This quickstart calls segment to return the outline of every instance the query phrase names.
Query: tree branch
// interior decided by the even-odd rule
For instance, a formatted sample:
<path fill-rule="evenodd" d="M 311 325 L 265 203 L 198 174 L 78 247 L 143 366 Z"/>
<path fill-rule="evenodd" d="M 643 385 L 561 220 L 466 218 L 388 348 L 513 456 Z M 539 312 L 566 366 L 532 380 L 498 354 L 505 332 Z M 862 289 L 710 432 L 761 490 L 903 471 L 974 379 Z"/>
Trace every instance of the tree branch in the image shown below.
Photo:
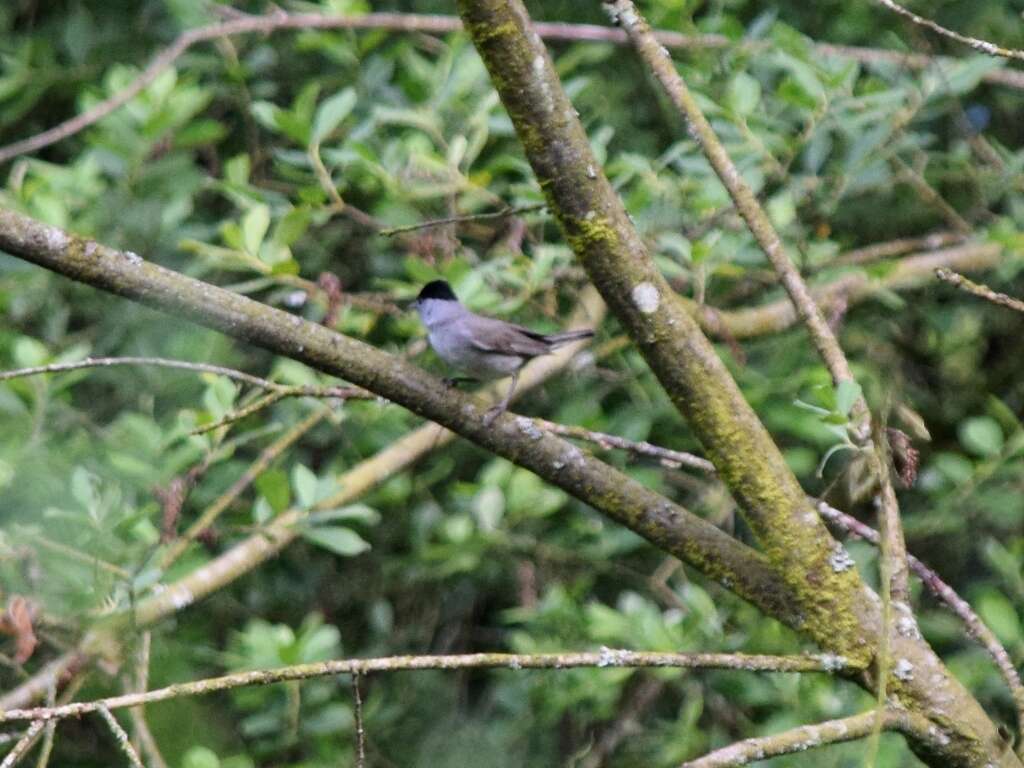
<path fill-rule="evenodd" d="M 1024 685 L 1008 653 L 1000 641 L 966 601 L 932 569 L 913 555 L 908 553 L 908 565 L 932 594 L 963 622 L 968 634 L 984 648 L 994 661 L 1009 689 L 1015 705 L 1018 733 L 1024 733 Z M 820 515 L 840 530 L 877 546 L 879 542 L 879 533 L 869 526 L 831 506 L 827 502 L 818 500 L 815 504 Z M 919 631 L 912 615 L 903 614 L 897 618 L 897 630 L 905 635 L 918 635 Z"/>
<path fill-rule="evenodd" d="M 112 732 L 120 748 L 125 754 L 133 768 L 145 768 L 140 759 L 127 734 L 123 728 L 118 722 L 107 706 L 101 705 L 95 708 L 101 715 Z"/>
<path fill-rule="evenodd" d="M 424 221 L 414 224 L 382 229 L 377 234 L 384 236 L 392 236 L 422 229 L 462 223 L 504 218 L 544 209 L 546 205 L 541 203 L 514 207 L 507 207 L 501 210 L 474 214 L 452 216 Z"/>
<path fill-rule="evenodd" d="M 532 471 L 709 575 L 774 615 L 795 622 L 797 610 L 769 570 L 765 558 L 693 514 L 563 440 L 544 433 L 531 420 L 507 413 L 488 425 L 483 419 L 487 405 L 480 399 L 451 389 L 418 367 L 378 349 L 272 307 L 146 262 L 134 254 L 118 251 L 12 212 L 0 210 L 0 249 L 77 280 L 222 331 L 237 338 L 298 360 L 332 375 L 339 376 L 445 426 L 482 447 Z M 678 314 L 693 323 L 684 310 Z"/>
<path fill-rule="evenodd" d="M 646 442 L 631 441 L 614 435 L 588 430 L 581 427 L 566 425 L 541 419 L 534 419 L 543 429 L 557 435 L 586 441 L 597 445 L 605 449 L 614 448 L 625 450 L 637 456 L 655 458 L 664 466 L 675 469 L 684 466 L 708 473 L 715 473 L 714 465 L 710 461 L 688 453 L 669 449 Z"/>
<path fill-rule="evenodd" d="M 804 614 L 803 630 L 824 647 L 861 662 L 871 653 L 853 613 L 862 593 L 859 577 L 852 569 L 838 572 L 828 564 L 835 543 L 824 526 L 811 512 L 799 483 L 714 349 L 658 269 L 593 154 L 585 132 L 560 83 L 548 53 L 533 31 L 529 17 L 520 0 L 460 0 L 458 7 L 465 24 L 492 77 L 547 201 L 573 250 L 601 294 L 641 352 L 678 410 L 684 415 L 734 497 L 772 565 L 795 596 L 795 606 Z M 837 619 L 852 632 L 841 636 L 833 630 Z"/>
<path fill-rule="evenodd" d="M 521 670 L 528 669 L 619 668 L 729 669 L 757 672 L 834 672 L 843 670 L 831 656 L 778 656 L 716 653 L 657 653 L 603 648 L 598 652 L 531 654 L 483 653 L 459 655 L 427 655 L 338 660 L 251 671 L 173 685 L 147 692 L 126 694 L 94 701 L 73 703 L 60 706 L 0 711 L 0 723 L 30 720 L 42 726 L 45 721 L 148 704 L 186 696 L 201 695 L 245 686 L 262 685 L 344 674 L 365 675 L 370 673 L 423 670 L 497 669 Z"/>
<path fill-rule="evenodd" d="M 401 32 L 417 32 L 443 34 L 460 31 L 463 25 L 457 17 L 393 13 L 370 13 L 360 16 L 331 16 L 319 14 L 292 14 L 276 11 L 263 16 L 247 16 L 185 31 L 171 45 L 157 53 L 141 74 L 126 87 L 82 113 L 38 134 L 0 147 L 0 163 L 54 144 L 83 130 L 124 105 L 151 83 L 193 45 L 231 35 L 272 32 L 289 29 L 383 29 Z M 887 63 L 914 69 L 924 69 L 938 62 L 951 63 L 952 59 L 887 50 L 818 43 L 813 48 L 823 55 L 847 58 L 868 64 Z M 624 44 L 627 38 L 621 30 L 596 25 L 541 22 L 536 25 L 536 32 L 544 39 L 575 42 L 586 41 Z M 710 34 L 692 35 L 659 30 L 656 34 L 661 44 L 673 49 L 719 49 L 736 47 L 737 43 L 724 35 Z M 1006 69 L 984 72 L 982 81 L 1024 90 L 1024 71 Z M 769 44 L 746 42 L 743 47 L 759 48 Z"/>
<path fill-rule="evenodd" d="M 826 309 L 840 300 L 850 305 L 860 303 L 879 293 L 913 288 L 927 283 L 937 268 L 946 267 L 961 270 L 986 270 L 999 265 L 1003 251 L 1002 247 L 994 243 L 973 243 L 909 256 L 893 262 L 882 278 L 874 278 L 862 272 L 848 274 L 822 285 L 810 287 L 811 294 L 817 304 Z M 796 311 L 788 298 L 759 306 L 736 310 L 713 310 L 688 301 L 687 306 L 696 316 L 707 333 L 739 339 L 751 338 L 782 331 L 792 327 L 798 320 Z"/>
<path fill-rule="evenodd" d="M 974 282 L 948 268 L 935 269 L 935 274 L 939 279 L 967 292 L 992 302 L 1019 312 L 1024 312 L 1024 302 L 1002 293 L 997 292 L 985 285 Z"/>
<path fill-rule="evenodd" d="M 24 757 L 34 744 L 36 738 L 42 730 L 45 724 L 44 721 L 33 722 L 0 763 L 0 768 L 12 768 Z"/>
<path fill-rule="evenodd" d="M 321 387 L 286 385 L 271 381 L 237 370 L 209 364 L 154 357 L 126 357 L 113 357 L 88 358 L 78 361 L 45 365 L 0 372 L 0 381 L 43 374 L 58 373 L 97 367 L 130 366 L 149 366 L 164 367 L 220 375 L 284 396 L 303 396 L 346 399 L 353 397 L 376 397 L 370 393 L 357 391 L 350 387 Z"/>
<path fill-rule="evenodd" d="M 979 52 L 991 55 L 1024 61 L 1024 50 L 1008 49 L 980 39 L 966 36 L 944 27 L 931 20 L 916 14 L 903 7 L 892 0 L 875 0 L 875 2 L 908 19 L 915 24 L 922 26 L 950 39 L 966 45 Z"/>
<path fill-rule="evenodd" d="M 860 739 L 870 734 L 875 724 L 875 713 L 871 711 L 845 718 L 795 728 L 775 735 L 753 738 L 738 742 L 697 759 L 682 764 L 681 768 L 732 768 L 782 755 L 800 752 L 826 745 Z M 886 709 L 883 716 L 883 729 L 912 735 L 919 740 L 941 741 L 942 736 L 926 719 L 903 710 Z"/>

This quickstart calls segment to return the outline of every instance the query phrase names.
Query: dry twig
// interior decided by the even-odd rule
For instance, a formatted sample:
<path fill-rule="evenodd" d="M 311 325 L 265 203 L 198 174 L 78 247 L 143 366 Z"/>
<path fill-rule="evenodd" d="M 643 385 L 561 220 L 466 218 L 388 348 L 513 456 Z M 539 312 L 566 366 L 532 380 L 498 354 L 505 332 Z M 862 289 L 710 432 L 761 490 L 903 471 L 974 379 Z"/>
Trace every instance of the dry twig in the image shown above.
<path fill-rule="evenodd" d="M 871 711 L 845 718 L 804 726 L 769 736 L 752 738 L 732 744 L 695 760 L 684 763 L 680 768 L 729 768 L 782 755 L 795 753 L 818 747 L 862 738 L 870 734 L 875 724 L 875 713 Z M 883 716 L 883 730 L 911 733 L 925 742 L 940 740 L 944 737 L 926 719 L 903 710 L 885 709 Z"/>
<path fill-rule="evenodd" d="M 991 55 L 1024 61 L 1024 50 L 1004 48 L 993 43 L 973 37 L 966 36 L 944 27 L 931 20 L 916 14 L 903 7 L 892 0 L 874 0 L 879 4 L 908 19 L 914 23 L 929 29 L 945 37 L 966 45 L 979 52 Z"/>
<path fill-rule="evenodd" d="M 985 285 L 976 283 L 961 275 L 947 268 L 938 268 L 934 272 L 939 279 L 967 292 L 985 299 L 991 302 L 1024 313 L 1024 301 L 993 290 Z"/>

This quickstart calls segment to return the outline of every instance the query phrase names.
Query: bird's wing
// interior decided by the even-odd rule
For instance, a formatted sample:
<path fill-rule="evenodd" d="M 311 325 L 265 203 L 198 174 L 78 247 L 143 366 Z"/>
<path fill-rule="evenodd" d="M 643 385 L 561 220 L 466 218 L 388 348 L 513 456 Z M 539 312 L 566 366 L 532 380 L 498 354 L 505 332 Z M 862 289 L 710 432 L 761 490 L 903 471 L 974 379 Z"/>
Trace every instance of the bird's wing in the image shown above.
<path fill-rule="evenodd" d="M 549 353 L 551 348 L 545 336 L 518 325 L 492 318 L 477 316 L 480 329 L 486 332 L 479 335 L 486 337 L 486 342 L 474 337 L 471 341 L 475 347 L 486 352 L 532 357 Z"/>

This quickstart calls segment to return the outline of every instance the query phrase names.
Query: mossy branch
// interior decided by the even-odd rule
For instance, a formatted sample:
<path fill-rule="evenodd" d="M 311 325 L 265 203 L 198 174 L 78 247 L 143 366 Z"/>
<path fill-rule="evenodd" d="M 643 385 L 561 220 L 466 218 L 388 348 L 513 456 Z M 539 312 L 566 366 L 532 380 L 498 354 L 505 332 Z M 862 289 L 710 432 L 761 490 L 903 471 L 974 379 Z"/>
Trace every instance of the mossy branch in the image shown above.
<path fill-rule="evenodd" d="M 773 616 L 793 626 L 801 626 L 802 616 L 790 593 L 775 577 L 765 557 L 570 443 L 540 430 L 531 420 L 508 413 L 486 426 L 483 418 L 488 406 L 481 399 L 452 390 L 418 367 L 365 344 L 298 317 L 144 261 L 134 253 L 117 251 L 11 211 L 0 210 L 0 249 L 74 279 L 211 327 L 357 384 L 446 427 L 486 449 L 532 471 L 722 583 Z M 223 570 L 215 580 L 200 582 L 187 577 L 158 596 L 139 603 L 134 620 L 143 625 L 182 607 L 252 567 L 251 562 L 269 557 L 295 535 L 289 528 L 302 519 L 298 512 L 281 516 L 244 550 L 235 548 L 233 558 L 220 563 Z M 376 482 L 375 465 L 362 467 L 369 482 Z M 394 455 L 388 455 L 387 472 L 394 471 Z M 406 450 L 405 444 L 398 444 L 394 451 Z M 852 663 L 863 660 L 847 654 Z"/>
<path fill-rule="evenodd" d="M 731 491 L 774 568 L 794 594 L 805 632 L 823 646 L 857 661 L 872 657 L 874 645 L 856 614 L 863 587 L 854 569 L 838 571 L 829 563 L 836 544 L 814 512 L 784 458 L 689 311 L 659 271 L 592 152 L 585 133 L 539 37 L 533 33 L 527 12 L 518 0 L 460 0 L 460 14 L 492 77 L 551 210 L 584 269 L 640 350 L 677 408 L 686 418 L 721 477 Z"/>
<path fill-rule="evenodd" d="M 804 615 L 803 630 L 824 647 L 857 661 L 872 657 L 882 628 L 877 596 L 865 587 L 854 569 L 834 557 L 838 545 L 825 530 L 777 448 L 688 311 L 660 274 L 592 153 L 584 130 L 556 75 L 553 65 L 520 0 L 459 0 L 459 11 L 502 99 L 551 210 L 584 268 L 703 444 L 720 477 L 731 490 L 756 537 Z M 936 764 L 982 766 L 990 763 L 1019 766 L 1012 753 L 1007 757 L 995 726 L 919 637 L 895 637 L 891 646 L 894 658 L 922 674 L 904 674 L 891 694 L 955 732 Z M 864 680 L 873 691 L 878 681 Z M 921 754 L 928 747 L 915 743 Z"/>

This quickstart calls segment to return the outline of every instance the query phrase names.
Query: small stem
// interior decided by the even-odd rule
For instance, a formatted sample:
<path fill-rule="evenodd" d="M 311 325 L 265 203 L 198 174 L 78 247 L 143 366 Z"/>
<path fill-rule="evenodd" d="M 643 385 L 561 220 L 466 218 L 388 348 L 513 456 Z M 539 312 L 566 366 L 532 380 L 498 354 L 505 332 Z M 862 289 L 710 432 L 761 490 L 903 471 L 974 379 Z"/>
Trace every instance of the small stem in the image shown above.
<path fill-rule="evenodd" d="M 729 768 L 782 755 L 805 751 L 812 748 L 859 739 L 870 734 L 875 722 L 874 711 L 839 719 L 799 727 L 774 735 L 743 740 L 694 760 L 682 764 L 681 768 Z M 921 716 L 912 714 L 904 710 L 887 709 L 884 713 L 882 722 L 885 730 L 912 734 L 925 742 L 934 741 L 942 736 L 934 727 L 929 728 L 929 721 Z"/>
<path fill-rule="evenodd" d="M 323 420 L 329 411 L 324 408 L 319 408 L 268 446 L 229 488 L 221 494 L 179 538 L 170 545 L 160 561 L 160 567 L 164 570 L 170 567 L 195 539 L 208 529 L 241 493 L 253 482 L 285 451 L 301 437 Z"/>
<path fill-rule="evenodd" d="M 516 207 L 507 207 L 502 210 L 475 214 L 452 216 L 425 221 L 415 224 L 383 229 L 377 233 L 384 236 L 391 236 L 402 233 L 428 228 L 461 223 L 503 218 L 514 216 L 519 214 L 541 210 L 546 207 L 546 203 L 537 203 Z"/>
<path fill-rule="evenodd" d="M 934 271 L 939 279 L 967 292 L 985 299 L 991 302 L 1024 313 L 1024 301 L 1012 297 L 995 291 L 983 284 L 976 283 L 961 275 L 947 268 L 939 268 Z"/>
<path fill-rule="evenodd" d="M 97 709 L 108 725 L 119 745 L 121 749 L 125 754 L 133 768 L 145 768 L 132 744 L 128 735 L 110 711 L 108 707 L 100 705 Z"/>
<path fill-rule="evenodd" d="M 360 672 L 355 672 L 352 676 L 352 684 L 354 700 L 354 718 L 357 741 L 357 749 L 356 768 L 364 768 L 366 756 L 366 735 L 364 726 L 362 700 L 360 688 Z"/>
<path fill-rule="evenodd" d="M 1024 61 L 1024 50 L 1008 49 L 987 41 L 963 35 L 940 25 L 933 21 L 909 11 L 892 0 L 874 0 L 879 4 L 908 19 L 915 24 L 922 26 L 948 38 L 966 45 L 977 51 L 985 54 Z"/>
<path fill-rule="evenodd" d="M 0 764 L 0 768 L 13 768 L 27 753 L 31 748 L 37 736 L 45 725 L 45 721 L 35 721 L 29 727 Z"/>

